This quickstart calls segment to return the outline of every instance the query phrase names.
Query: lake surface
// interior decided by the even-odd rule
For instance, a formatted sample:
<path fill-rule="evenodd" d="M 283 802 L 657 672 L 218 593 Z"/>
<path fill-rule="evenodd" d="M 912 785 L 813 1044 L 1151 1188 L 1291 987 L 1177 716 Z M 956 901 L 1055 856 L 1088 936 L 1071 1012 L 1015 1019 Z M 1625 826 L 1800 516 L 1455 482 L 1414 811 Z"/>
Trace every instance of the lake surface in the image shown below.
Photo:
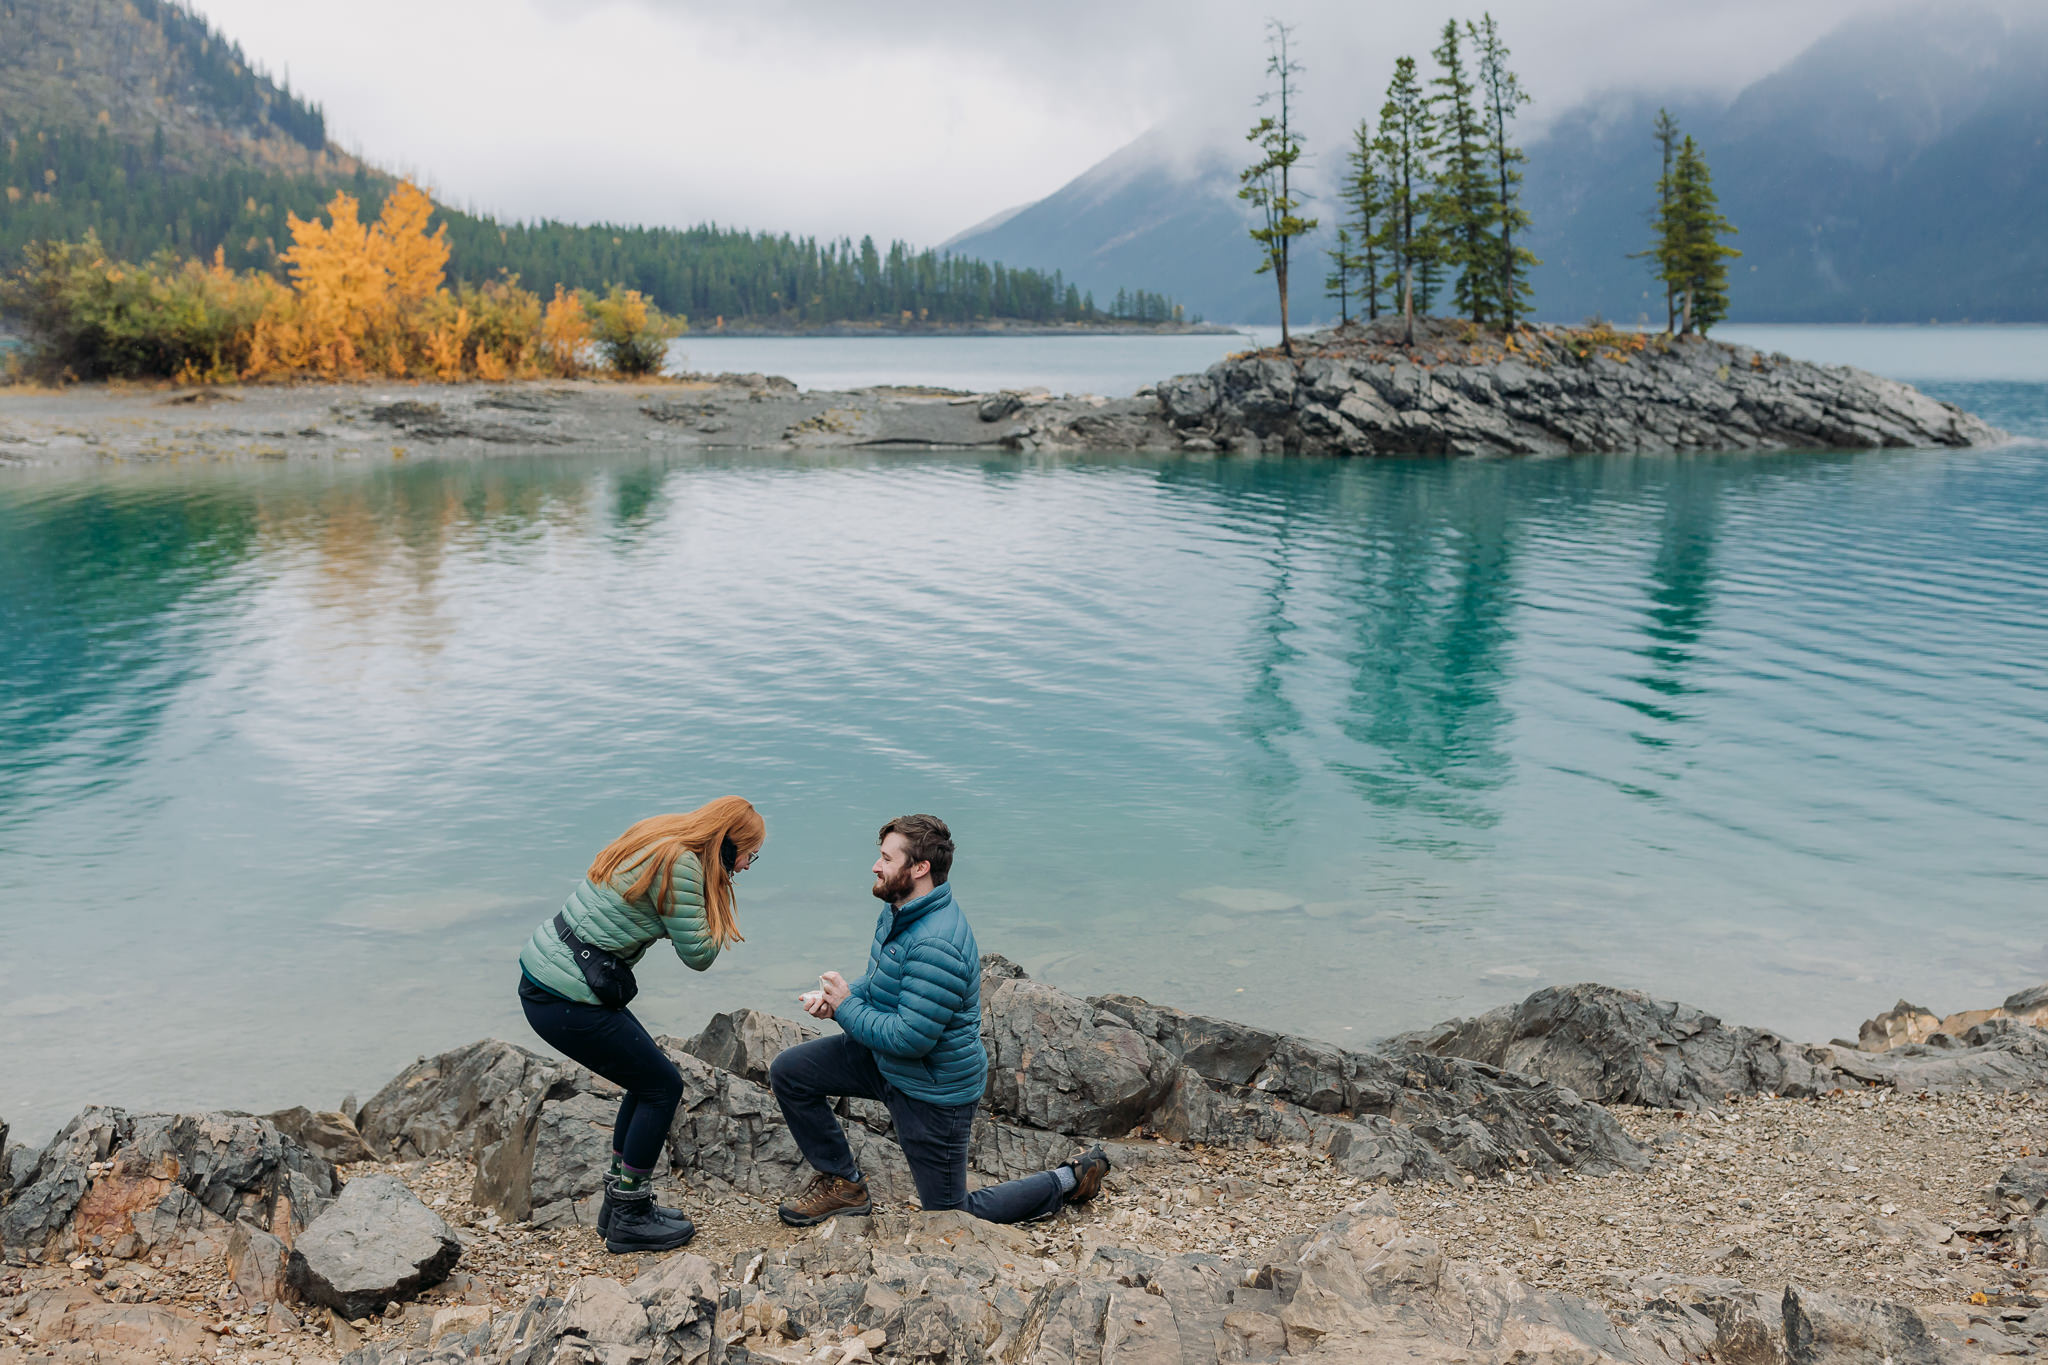
<path fill-rule="evenodd" d="M 417 1055 L 492 1034 L 527 1042 L 513 996 L 518 946 L 624 824 L 732 790 L 755 799 L 771 823 L 765 860 L 739 881 L 745 942 L 704 976 L 651 956 L 636 1009 L 657 1032 L 692 1033 L 713 1010 L 747 1004 L 788 1012 L 820 968 L 857 969 L 877 908 L 866 892 L 875 826 L 907 809 L 946 815 L 962 843 L 954 883 L 984 946 L 1071 990 L 1118 991 L 1356 1043 L 1579 979 L 1635 986 L 1822 1041 L 1904 996 L 1942 1010 L 1987 1004 L 2048 975 L 2048 375 L 1930 383 L 2023 437 L 1991 451 L 1486 461 L 902 455 L 539 458 L 7 473 L 0 496 L 0 1113 L 37 1141 L 86 1102 L 268 1108 L 368 1092 Z M 1890 335 L 1902 366 L 1944 339 L 1914 329 L 1843 329 Z"/>

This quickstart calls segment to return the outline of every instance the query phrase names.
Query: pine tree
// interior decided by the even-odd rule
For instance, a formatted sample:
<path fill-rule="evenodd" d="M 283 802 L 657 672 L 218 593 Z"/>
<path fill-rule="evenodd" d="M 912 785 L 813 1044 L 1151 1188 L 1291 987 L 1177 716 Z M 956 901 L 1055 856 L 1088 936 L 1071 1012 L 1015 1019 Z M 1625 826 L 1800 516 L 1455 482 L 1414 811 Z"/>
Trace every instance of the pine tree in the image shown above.
<path fill-rule="evenodd" d="M 1262 117 L 1247 134 L 1247 140 L 1260 149 L 1260 159 L 1241 172 L 1239 196 L 1260 211 L 1260 223 L 1249 230 L 1251 237 L 1261 245 L 1262 259 L 1256 273 L 1273 273 L 1278 291 L 1282 350 L 1292 357 L 1288 279 L 1292 240 L 1316 228 L 1318 220 L 1297 214 L 1308 198 L 1292 189 L 1291 171 L 1302 157 L 1304 137 L 1292 124 L 1293 103 L 1299 92 L 1293 79 L 1303 69 L 1289 56 L 1293 28 L 1276 20 L 1268 20 L 1270 57 L 1266 68 L 1275 85 L 1259 101 L 1277 107 L 1277 116 Z"/>
<path fill-rule="evenodd" d="M 1336 299 L 1340 305 L 1340 325 L 1348 325 L 1350 320 L 1348 310 L 1352 294 L 1352 278 L 1359 265 L 1359 258 L 1353 250 L 1354 244 L 1349 228 L 1341 225 L 1336 233 L 1334 246 L 1326 252 L 1333 267 L 1325 279 L 1325 296 Z"/>
<path fill-rule="evenodd" d="M 1659 256 L 1666 264 L 1666 282 L 1683 296 L 1681 336 L 1697 330 L 1704 335 L 1729 312 L 1727 260 L 1742 254 L 1719 239 L 1737 231 L 1720 212 L 1706 163 L 1690 134 L 1685 136 L 1679 147 L 1673 168 L 1667 237 L 1660 243 Z"/>
<path fill-rule="evenodd" d="M 1378 319 L 1384 284 L 1379 273 L 1379 226 L 1385 207 L 1384 188 L 1377 169 L 1369 120 L 1361 119 L 1354 133 L 1354 146 L 1347 156 L 1347 176 L 1340 196 L 1351 212 L 1350 230 L 1357 253 L 1354 259 L 1359 275 L 1358 295 L 1368 319 Z"/>
<path fill-rule="evenodd" d="M 1680 135 L 1678 123 L 1665 108 L 1660 107 L 1652 132 L 1660 147 L 1660 174 L 1657 186 L 1658 203 L 1652 218 L 1655 232 L 1660 244 L 1668 233 L 1667 222 L 1672 208 L 1674 163 Z M 1674 334 L 1677 327 L 1677 290 L 1659 248 L 1654 246 L 1651 250 L 1636 254 L 1657 260 L 1657 276 L 1664 281 L 1667 309 L 1666 335 Z"/>
<path fill-rule="evenodd" d="M 1510 52 L 1500 38 L 1495 20 L 1486 12 L 1478 26 L 1468 25 L 1468 32 L 1478 49 L 1483 109 L 1488 126 L 1488 147 L 1496 180 L 1494 208 L 1498 236 L 1489 243 L 1496 282 L 1494 292 L 1504 332 L 1513 333 L 1519 317 L 1529 311 L 1534 291 L 1527 275 L 1530 268 L 1541 263 L 1527 248 L 1515 246 L 1515 233 L 1530 226 L 1529 214 L 1518 204 L 1524 153 L 1509 141 L 1508 124 L 1521 105 L 1531 101 L 1506 63 Z"/>
<path fill-rule="evenodd" d="M 1417 277 L 1420 272 L 1422 289 L 1428 290 L 1434 277 L 1438 245 L 1430 229 L 1426 211 L 1438 134 L 1417 78 L 1414 57 L 1399 57 L 1380 115 L 1380 134 L 1372 143 L 1385 191 L 1384 225 L 1378 237 L 1390 261 L 1386 282 L 1407 320 L 1404 341 L 1413 344 L 1413 317 L 1417 307 Z M 1428 298 L 1425 293 L 1420 306 L 1426 313 Z"/>
<path fill-rule="evenodd" d="M 1457 272 L 1452 287 L 1455 310 L 1480 325 L 1495 313 L 1497 276 L 1490 232 L 1497 214 L 1494 181 L 1485 162 L 1484 131 L 1475 99 L 1477 93 L 1465 68 L 1461 29 L 1456 19 L 1445 21 L 1439 45 L 1432 52 L 1440 71 L 1432 80 L 1431 111 L 1442 133 L 1443 166 L 1429 201 L 1429 217 L 1442 246 L 1442 268 Z"/>

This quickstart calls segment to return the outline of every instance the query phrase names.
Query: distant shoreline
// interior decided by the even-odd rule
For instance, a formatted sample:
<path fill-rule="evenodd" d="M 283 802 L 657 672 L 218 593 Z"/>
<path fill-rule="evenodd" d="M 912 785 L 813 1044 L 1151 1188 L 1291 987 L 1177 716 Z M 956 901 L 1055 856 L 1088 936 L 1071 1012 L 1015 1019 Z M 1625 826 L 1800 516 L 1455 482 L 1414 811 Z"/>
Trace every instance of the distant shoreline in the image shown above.
<path fill-rule="evenodd" d="M 765 338 L 901 338 L 924 337 L 967 338 L 1010 337 L 1084 337 L 1249 335 L 1241 327 L 1212 323 L 1092 323 L 1052 324 L 983 322 L 967 324 L 930 324 L 893 325 L 838 322 L 806 327 L 784 327 L 734 323 L 684 333 L 675 339 L 686 344 L 694 340 L 724 338 L 760 339 Z"/>

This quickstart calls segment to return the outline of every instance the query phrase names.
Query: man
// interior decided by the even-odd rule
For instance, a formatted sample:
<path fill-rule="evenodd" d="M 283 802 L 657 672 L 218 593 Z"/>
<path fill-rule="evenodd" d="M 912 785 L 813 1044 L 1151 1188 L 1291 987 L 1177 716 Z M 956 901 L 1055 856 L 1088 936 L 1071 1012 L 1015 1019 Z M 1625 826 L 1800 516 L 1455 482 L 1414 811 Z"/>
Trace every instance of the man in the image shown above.
<path fill-rule="evenodd" d="M 837 971 L 823 974 L 820 989 L 800 997 L 808 1014 L 837 1021 L 842 1031 L 783 1051 L 770 1066 L 770 1083 L 799 1148 L 816 1173 L 807 1190 L 779 1208 L 784 1223 L 806 1227 L 840 1214 L 868 1214 L 871 1196 L 829 1104 L 837 1096 L 858 1096 L 886 1104 L 924 1209 L 962 1208 L 984 1220 L 1009 1223 L 1038 1219 L 1095 1196 L 1111 1163 L 1099 1146 L 1052 1170 L 970 1193 L 965 1185 L 971 1126 L 986 1084 L 987 1058 L 980 1040 L 979 954 L 973 933 L 947 883 L 955 849 L 946 824 L 934 815 L 900 816 L 881 827 L 872 893 L 887 904 L 878 921 L 865 976 L 850 986 Z"/>

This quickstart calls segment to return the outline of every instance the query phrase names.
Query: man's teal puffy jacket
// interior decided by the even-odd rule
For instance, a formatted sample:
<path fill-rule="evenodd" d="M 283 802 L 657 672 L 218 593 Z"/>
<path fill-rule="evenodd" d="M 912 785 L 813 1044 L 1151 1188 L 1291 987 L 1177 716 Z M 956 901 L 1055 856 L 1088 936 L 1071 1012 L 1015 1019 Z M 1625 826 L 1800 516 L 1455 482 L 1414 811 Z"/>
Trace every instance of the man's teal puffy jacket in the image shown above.
<path fill-rule="evenodd" d="M 927 895 L 880 914 L 866 972 L 833 1014 L 846 1035 L 871 1050 L 884 1077 L 911 1098 L 938 1105 L 979 1103 L 986 1087 L 987 1059 L 980 1037 L 979 954 L 972 930 L 953 898 L 947 883 Z"/>
<path fill-rule="evenodd" d="M 655 891 L 638 901 L 628 901 L 623 893 L 636 880 L 639 864 L 624 868 L 603 886 L 587 879 L 569 897 L 562 910 L 576 936 L 617 956 L 630 966 L 638 963 L 653 942 L 667 937 L 683 962 L 695 971 L 707 970 L 718 956 L 720 946 L 708 929 L 701 867 L 694 853 L 683 851 L 673 865 L 670 903 L 661 914 L 651 904 Z M 598 1004 L 571 953 L 557 933 L 551 917 L 539 925 L 519 956 L 523 974 L 544 988 L 575 1002 Z"/>

